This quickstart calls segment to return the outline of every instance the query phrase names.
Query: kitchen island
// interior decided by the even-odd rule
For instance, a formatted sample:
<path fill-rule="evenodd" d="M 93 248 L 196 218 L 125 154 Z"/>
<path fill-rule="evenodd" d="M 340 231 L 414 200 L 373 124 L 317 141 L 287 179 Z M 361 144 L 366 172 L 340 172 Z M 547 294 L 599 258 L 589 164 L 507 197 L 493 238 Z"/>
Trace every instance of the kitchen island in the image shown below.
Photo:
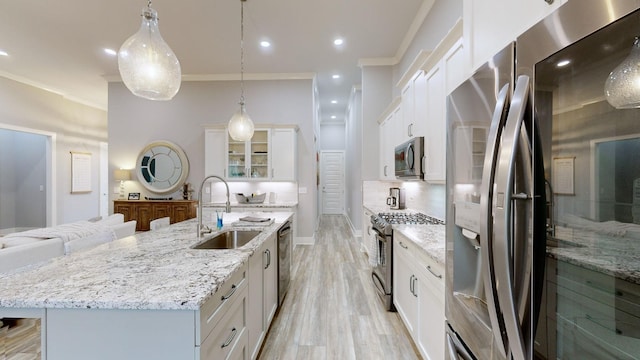
<path fill-rule="evenodd" d="M 198 250 L 190 248 L 199 242 L 196 236 L 196 219 L 180 222 L 159 230 L 139 234 L 76 253 L 0 275 L 0 318 L 19 317 L 40 319 L 42 327 L 42 347 L 43 359 L 139 359 L 143 358 L 164 359 L 204 359 L 204 344 L 217 322 L 226 323 L 229 316 L 238 313 L 235 307 L 222 311 L 216 311 L 235 293 L 245 311 L 238 312 L 245 323 L 248 262 L 251 256 L 266 241 L 273 238 L 282 224 L 294 215 L 288 212 L 251 213 L 225 213 L 223 231 L 233 228 L 232 223 L 246 215 L 270 217 L 276 221 L 265 227 L 257 227 L 262 231 L 254 240 L 236 250 Z M 234 328 L 230 335 L 222 334 L 235 342 L 247 334 Z M 204 223 L 210 226 L 215 223 L 214 219 L 205 213 Z M 218 348 L 220 354 L 233 349 Z M 242 227 L 248 231 L 253 227 Z"/>

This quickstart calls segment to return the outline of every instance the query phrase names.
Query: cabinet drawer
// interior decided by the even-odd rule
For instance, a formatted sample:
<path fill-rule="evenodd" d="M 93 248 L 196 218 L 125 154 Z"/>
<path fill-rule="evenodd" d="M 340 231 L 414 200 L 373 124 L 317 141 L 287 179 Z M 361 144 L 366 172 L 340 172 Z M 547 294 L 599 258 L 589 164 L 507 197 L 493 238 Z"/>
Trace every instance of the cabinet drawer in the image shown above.
<path fill-rule="evenodd" d="M 248 337 L 246 326 L 247 295 L 248 289 L 246 286 L 236 292 L 237 296 L 233 302 L 227 308 L 229 309 L 223 315 L 220 321 L 216 324 L 208 337 L 206 337 L 200 347 L 200 360 L 228 359 L 229 355 L 238 351 L 246 352 Z"/>
<path fill-rule="evenodd" d="M 444 266 L 436 261 L 428 255 L 412 241 L 403 235 L 396 236 L 397 232 L 394 232 L 394 239 L 398 244 L 398 250 L 411 259 L 413 259 L 413 262 L 420 267 L 420 270 L 430 276 L 425 276 L 425 281 L 428 281 L 433 286 L 438 289 L 444 294 L 444 282 L 445 270 Z"/>
<path fill-rule="evenodd" d="M 247 265 L 245 264 L 228 280 L 220 288 L 200 309 L 199 322 L 196 327 L 200 332 L 196 339 L 198 344 L 202 342 L 211 332 L 224 315 L 229 312 L 230 307 L 236 302 L 247 287 Z"/>

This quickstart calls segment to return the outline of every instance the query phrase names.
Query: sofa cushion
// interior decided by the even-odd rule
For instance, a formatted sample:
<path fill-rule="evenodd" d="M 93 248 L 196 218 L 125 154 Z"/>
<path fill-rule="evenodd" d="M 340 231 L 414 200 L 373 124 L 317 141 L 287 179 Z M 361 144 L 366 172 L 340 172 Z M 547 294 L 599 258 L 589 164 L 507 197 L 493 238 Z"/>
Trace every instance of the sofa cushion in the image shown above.
<path fill-rule="evenodd" d="M 36 243 L 45 240 L 40 238 L 28 237 L 17 236 L 15 237 L 5 237 L 2 241 L 5 247 L 8 248 L 32 243 Z"/>
<path fill-rule="evenodd" d="M 69 241 L 64 244 L 65 254 L 69 254 L 77 251 L 92 248 L 98 245 L 115 240 L 116 240 L 116 235 L 114 231 L 110 229 L 110 230 L 106 232 L 98 233 L 82 238 Z"/>
<path fill-rule="evenodd" d="M 124 221 L 124 215 L 120 213 L 116 213 L 109 216 L 108 217 L 98 221 L 95 223 L 107 226 L 111 226 L 123 223 Z"/>

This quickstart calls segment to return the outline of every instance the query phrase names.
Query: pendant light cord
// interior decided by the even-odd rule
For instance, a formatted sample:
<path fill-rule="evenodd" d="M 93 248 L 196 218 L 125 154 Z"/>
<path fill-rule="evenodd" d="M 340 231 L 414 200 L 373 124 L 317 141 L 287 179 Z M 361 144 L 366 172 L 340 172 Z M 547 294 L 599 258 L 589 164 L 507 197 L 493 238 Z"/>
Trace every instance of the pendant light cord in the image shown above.
<path fill-rule="evenodd" d="M 244 106 L 244 79 L 243 75 L 244 71 L 244 4 L 246 0 L 241 0 L 241 39 L 240 43 L 241 57 L 241 70 L 240 75 L 241 79 L 241 89 L 240 104 Z"/>

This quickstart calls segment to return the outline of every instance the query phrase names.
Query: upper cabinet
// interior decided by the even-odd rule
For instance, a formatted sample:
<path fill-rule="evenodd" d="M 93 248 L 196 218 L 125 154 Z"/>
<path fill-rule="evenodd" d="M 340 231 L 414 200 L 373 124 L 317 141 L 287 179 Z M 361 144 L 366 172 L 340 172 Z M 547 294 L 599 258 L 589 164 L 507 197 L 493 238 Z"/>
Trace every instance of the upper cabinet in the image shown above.
<path fill-rule="evenodd" d="M 396 180 L 395 174 L 394 153 L 395 146 L 399 145 L 404 139 L 402 132 L 404 120 L 403 115 L 403 109 L 398 98 L 390 105 L 384 115 L 384 120 L 379 125 L 379 144 L 380 148 L 379 163 L 379 174 L 378 178 L 381 180 Z"/>
<path fill-rule="evenodd" d="M 275 128 L 271 130 L 271 171 L 270 176 L 272 181 L 295 181 L 297 178 L 296 167 L 297 159 L 297 128 Z"/>
<path fill-rule="evenodd" d="M 543 0 L 491 0 L 477 1 L 465 0 L 464 22 L 465 26 L 463 37 L 469 41 L 467 45 L 470 51 L 473 69 L 478 67 L 511 42 L 518 36 L 569 0 L 562 0 L 549 1 Z"/>
<path fill-rule="evenodd" d="M 266 179 L 270 177 L 269 171 L 270 167 L 269 160 L 269 151 L 270 129 L 255 129 L 253 136 L 249 141 L 235 141 L 228 135 L 228 163 L 226 177 L 230 179 L 237 178 Z"/>
<path fill-rule="evenodd" d="M 235 141 L 229 136 L 226 128 L 219 127 L 205 129 L 205 171 L 207 175 L 220 175 L 229 180 L 296 181 L 297 126 L 287 126 L 285 127 L 272 127 L 256 128 L 252 139 L 248 141 Z"/>
<path fill-rule="evenodd" d="M 426 104 L 424 100 L 426 97 L 426 79 L 424 71 L 418 70 L 402 90 L 402 123 L 400 126 L 401 132 L 398 144 L 409 140 L 415 137 L 424 136 L 426 132 Z"/>

